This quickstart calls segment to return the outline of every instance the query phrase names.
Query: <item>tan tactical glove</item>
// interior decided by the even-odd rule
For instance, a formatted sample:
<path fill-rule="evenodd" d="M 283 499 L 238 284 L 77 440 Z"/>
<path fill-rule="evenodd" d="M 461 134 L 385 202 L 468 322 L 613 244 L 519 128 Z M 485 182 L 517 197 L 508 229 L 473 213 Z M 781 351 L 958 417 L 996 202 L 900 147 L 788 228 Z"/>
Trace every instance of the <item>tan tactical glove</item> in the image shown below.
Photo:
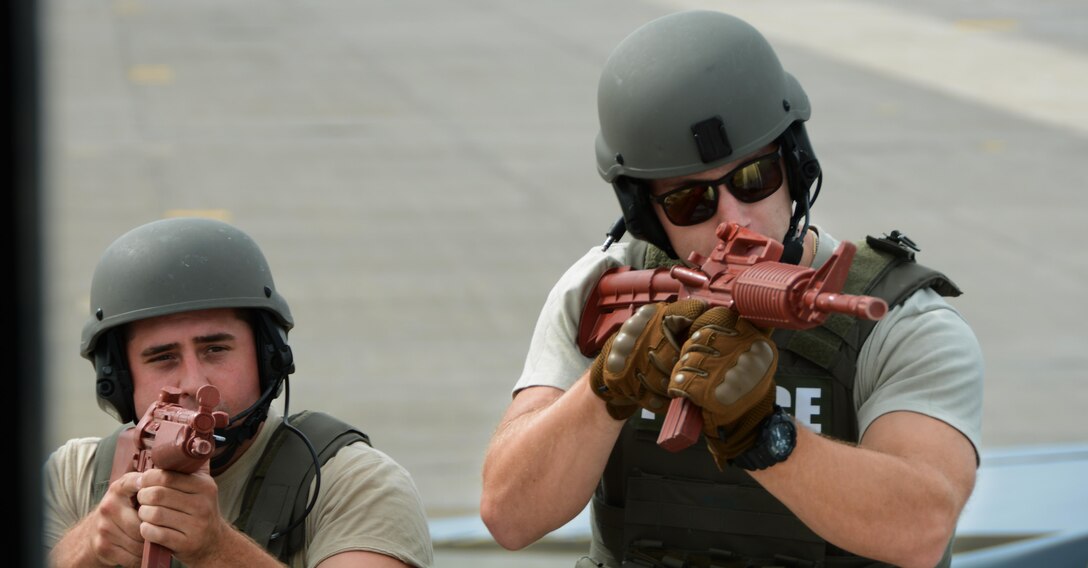
<path fill-rule="evenodd" d="M 638 408 L 645 408 L 655 413 L 664 412 L 668 406 L 668 383 L 690 325 L 708 307 L 702 300 L 686 299 L 675 302 L 648 304 L 641 307 L 607 341 L 590 369 L 591 388 L 596 395 L 605 401 L 609 415 L 618 420 L 625 420 L 635 413 Z"/>
<path fill-rule="evenodd" d="M 727 463 L 751 447 L 758 438 L 758 428 L 762 420 L 773 411 L 776 393 L 774 377 L 778 360 L 777 348 L 769 338 L 770 330 L 761 330 L 728 308 L 718 307 L 706 311 L 690 327 L 690 337 L 684 345 L 668 390 L 670 396 L 685 396 L 702 409 L 705 434 L 710 452 L 719 468 L 724 470 Z"/>

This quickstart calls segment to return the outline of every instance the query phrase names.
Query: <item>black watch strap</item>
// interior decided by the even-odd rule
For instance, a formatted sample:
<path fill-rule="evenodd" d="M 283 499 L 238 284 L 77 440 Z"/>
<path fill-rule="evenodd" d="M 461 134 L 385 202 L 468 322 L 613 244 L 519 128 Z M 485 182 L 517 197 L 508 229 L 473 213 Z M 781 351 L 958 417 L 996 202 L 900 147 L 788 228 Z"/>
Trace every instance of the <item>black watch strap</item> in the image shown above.
<path fill-rule="evenodd" d="M 784 409 L 776 405 L 773 412 L 764 419 L 760 426 L 760 432 L 756 443 L 743 453 L 732 460 L 732 464 L 748 471 L 764 469 L 786 460 L 792 452 L 796 442 L 796 428 L 791 417 Z"/>

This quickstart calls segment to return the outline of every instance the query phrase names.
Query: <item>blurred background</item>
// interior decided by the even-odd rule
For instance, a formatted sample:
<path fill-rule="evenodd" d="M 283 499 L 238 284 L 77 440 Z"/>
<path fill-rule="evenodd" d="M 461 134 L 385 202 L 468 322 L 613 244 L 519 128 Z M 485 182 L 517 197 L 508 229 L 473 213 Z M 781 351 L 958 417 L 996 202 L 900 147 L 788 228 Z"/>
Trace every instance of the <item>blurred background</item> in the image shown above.
<path fill-rule="evenodd" d="M 536 316 L 552 284 L 575 259 L 600 243 L 619 211 L 610 188 L 595 173 L 597 75 L 613 46 L 640 25 L 676 9 L 709 8 L 737 14 L 763 31 L 807 92 L 814 110 L 807 127 L 826 176 L 812 220 L 843 240 L 902 230 L 921 246 L 920 261 L 946 271 L 966 293 L 952 302 L 973 325 L 986 355 L 983 449 L 1088 443 L 1084 282 L 1088 281 L 1088 257 L 1081 243 L 1088 191 L 1088 5 L 1080 1 L 856 0 L 694 1 L 288 0 L 42 0 L 36 4 L 40 63 L 42 345 L 43 453 L 72 437 L 108 434 L 117 424 L 94 403 L 92 366 L 77 353 L 92 271 L 103 249 L 128 229 L 164 216 L 205 214 L 236 224 L 260 242 L 297 322 L 290 338 L 296 360 L 288 410 L 322 409 L 354 423 L 413 474 L 439 537 L 472 525 L 477 518 L 483 453 L 518 377 Z M 439 566 L 571 566 L 586 547 L 543 543 L 517 553 L 503 551 L 467 528 L 468 537 L 436 541 Z"/>

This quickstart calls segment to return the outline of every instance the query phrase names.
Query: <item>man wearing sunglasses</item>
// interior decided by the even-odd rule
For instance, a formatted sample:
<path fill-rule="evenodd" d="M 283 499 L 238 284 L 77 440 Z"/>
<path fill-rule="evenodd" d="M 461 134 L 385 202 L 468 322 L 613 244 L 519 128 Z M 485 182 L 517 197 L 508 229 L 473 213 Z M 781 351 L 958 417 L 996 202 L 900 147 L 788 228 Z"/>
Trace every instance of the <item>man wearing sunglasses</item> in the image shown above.
<path fill-rule="evenodd" d="M 732 313 L 691 299 L 643 306 L 611 337 L 596 358 L 583 357 L 576 342 L 580 312 L 601 274 L 617 265 L 641 269 L 675 265 L 693 253 L 708 255 L 719 242 L 716 227 L 731 222 L 784 243 L 781 261 L 819 268 L 839 244 L 831 235 L 809 224 L 810 210 L 823 178 L 803 123 L 811 116 L 808 97 L 757 29 L 727 14 L 690 10 L 662 17 L 636 30 L 615 49 L 603 67 L 598 93 L 600 132 L 595 143 L 599 173 L 615 190 L 623 215 L 604 246 L 592 249 L 561 276 L 543 307 L 513 399 L 495 433 L 484 462 L 481 516 L 498 543 L 519 550 L 568 522 L 591 504 L 593 537 L 590 553 L 577 566 L 948 566 L 957 519 L 974 486 L 981 421 L 982 361 L 980 346 L 968 324 L 942 297 L 960 294 L 948 277 L 914 262 L 913 243 L 901 235 L 861 242 L 847 285 L 887 300 L 891 310 L 875 324 L 843 317 L 807 331 L 761 329 Z M 656 445 L 668 400 L 684 395 L 701 409 L 704 424 L 702 442 L 674 454 Z M 635 239 L 616 243 L 625 230 Z"/>

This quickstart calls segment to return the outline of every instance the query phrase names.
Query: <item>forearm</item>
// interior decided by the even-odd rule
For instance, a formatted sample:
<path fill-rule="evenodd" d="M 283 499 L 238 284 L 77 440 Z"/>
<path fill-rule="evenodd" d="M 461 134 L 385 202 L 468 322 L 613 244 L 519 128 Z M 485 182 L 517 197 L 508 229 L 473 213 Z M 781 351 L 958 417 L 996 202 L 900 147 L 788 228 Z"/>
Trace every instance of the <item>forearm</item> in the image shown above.
<path fill-rule="evenodd" d="M 752 472 L 754 478 L 781 501 L 815 532 L 835 545 L 859 555 L 903 566 L 933 566 L 939 561 L 954 531 L 960 510 L 969 494 L 944 472 L 923 460 L 845 444 L 823 437 L 802 426 L 798 426 L 797 448 L 787 461 L 765 470 Z"/>
<path fill-rule="evenodd" d="M 230 568 L 240 566 L 259 568 L 266 567 L 282 568 L 284 565 L 271 555 L 255 541 L 223 520 L 223 527 L 219 536 L 214 543 L 197 551 L 191 558 L 184 558 L 179 555 L 178 559 L 193 568 Z"/>
<path fill-rule="evenodd" d="M 214 545 L 201 549 L 197 555 L 187 559 L 178 558 L 193 568 L 231 568 L 236 566 L 269 567 L 282 567 L 283 565 L 270 555 L 259 545 L 247 536 L 230 526 L 223 520 L 225 527 L 221 536 Z M 93 525 L 96 521 L 93 516 L 88 516 L 68 532 L 48 554 L 48 565 L 53 568 L 98 567 L 115 566 L 113 562 L 102 562 L 94 549 L 100 543 L 104 546 L 111 546 L 101 539 L 96 539 Z M 108 553 L 103 549 L 102 554 Z"/>
<path fill-rule="evenodd" d="M 66 533 L 48 553 L 48 565 L 52 568 L 97 567 L 105 567 L 110 565 L 99 560 L 93 548 L 96 544 L 93 528 L 90 524 L 94 522 L 89 515 Z"/>
<path fill-rule="evenodd" d="M 565 392 L 557 391 L 554 400 L 541 399 L 540 405 L 517 414 L 517 399 L 496 432 L 486 454 L 483 470 L 483 489 L 480 514 L 498 543 L 509 549 L 518 549 L 532 543 L 577 515 L 587 504 L 598 482 L 623 423 L 608 416 L 603 403 L 588 390 L 588 379 L 584 376 Z M 539 397 L 539 393 L 522 393 L 519 397 L 527 395 Z"/>

